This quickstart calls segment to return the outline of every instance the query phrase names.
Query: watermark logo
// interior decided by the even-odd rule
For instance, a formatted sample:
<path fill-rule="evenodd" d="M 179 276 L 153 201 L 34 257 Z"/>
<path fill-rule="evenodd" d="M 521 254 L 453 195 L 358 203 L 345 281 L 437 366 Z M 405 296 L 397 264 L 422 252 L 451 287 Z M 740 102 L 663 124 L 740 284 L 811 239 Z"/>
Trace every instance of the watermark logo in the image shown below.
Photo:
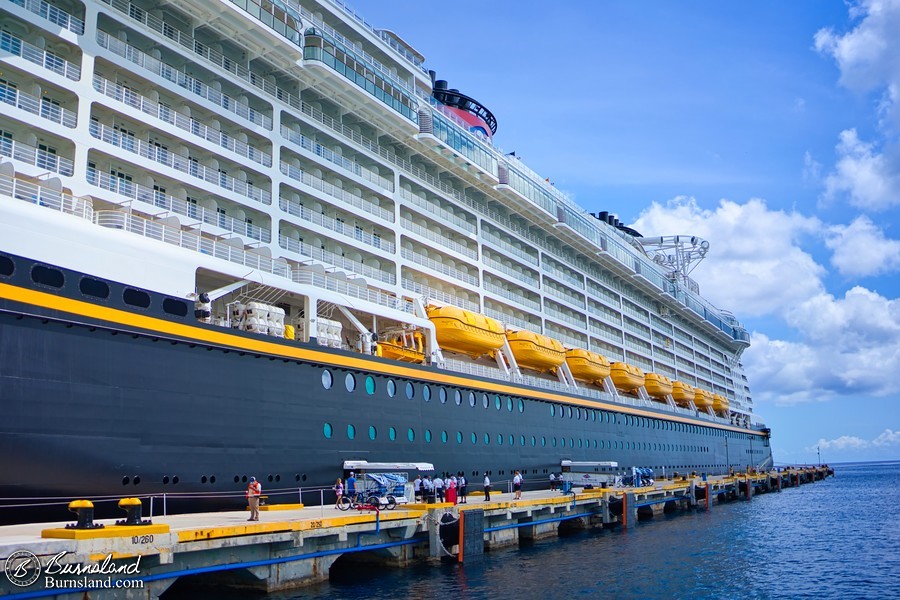
<path fill-rule="evenodd" d="M 14 585 L 20 587 L 26 587 L 31 585 L 37 581 L 41 574 L 42 570 L 40 561 L 36 555 L 29 551 L 25 550 L 19 550 L 12 553 L 7 559 L 5 565 L 5 573 L 8 580 Z"/>

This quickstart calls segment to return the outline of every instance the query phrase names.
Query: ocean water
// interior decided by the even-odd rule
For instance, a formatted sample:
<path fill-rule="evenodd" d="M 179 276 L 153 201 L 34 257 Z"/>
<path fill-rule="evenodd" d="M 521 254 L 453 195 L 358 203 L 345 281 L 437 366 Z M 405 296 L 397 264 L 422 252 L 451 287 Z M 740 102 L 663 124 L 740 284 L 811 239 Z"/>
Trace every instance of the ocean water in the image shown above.
<path fill-rule="evenodd" d="M 382 569 L 373 571 L 333 572 L 330 582 L 294 591 L 265 596 L 265 600 L 323 600 L 404 597 L 414 599 L 480 599 L 665 598 L 900 598 L 900 462 L 836 465 L 836 476 L 823 481 L 713 507 L 709 511 L 683 512 L 671 517 L 659 517 L 627 530 L 598 530 L 542 540 L 531 545 L 487 553 L 480 565 L 432 564 L 403 569 Z M 249 598 L 246 592 L 232 597 Z"/>

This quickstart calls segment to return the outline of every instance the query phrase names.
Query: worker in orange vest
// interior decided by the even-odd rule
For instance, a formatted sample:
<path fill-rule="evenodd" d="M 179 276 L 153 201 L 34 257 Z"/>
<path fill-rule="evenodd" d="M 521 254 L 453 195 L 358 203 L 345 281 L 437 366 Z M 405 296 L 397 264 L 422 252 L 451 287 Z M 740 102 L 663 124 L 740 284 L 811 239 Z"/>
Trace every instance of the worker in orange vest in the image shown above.
<path fill-rule="evenodd" d="M 261 491 L 261 484 L 257 481 L 255 477 L 251 477 L 246 493 L 250 510 L 250 517 L 247 521 L 259 521 L 259 506 Z"/>

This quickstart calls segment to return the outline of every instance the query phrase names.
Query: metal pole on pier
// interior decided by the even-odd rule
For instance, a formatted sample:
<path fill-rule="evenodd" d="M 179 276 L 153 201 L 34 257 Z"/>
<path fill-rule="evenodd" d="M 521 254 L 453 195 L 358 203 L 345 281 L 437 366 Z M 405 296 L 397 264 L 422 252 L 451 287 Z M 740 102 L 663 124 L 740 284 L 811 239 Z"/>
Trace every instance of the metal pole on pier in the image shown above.
<path fill-rule="evenodd" d="M 817 445 L 818 464 L 820 466 L 822 465 L 820 449 L 819 445 L 818 447 Z"/>

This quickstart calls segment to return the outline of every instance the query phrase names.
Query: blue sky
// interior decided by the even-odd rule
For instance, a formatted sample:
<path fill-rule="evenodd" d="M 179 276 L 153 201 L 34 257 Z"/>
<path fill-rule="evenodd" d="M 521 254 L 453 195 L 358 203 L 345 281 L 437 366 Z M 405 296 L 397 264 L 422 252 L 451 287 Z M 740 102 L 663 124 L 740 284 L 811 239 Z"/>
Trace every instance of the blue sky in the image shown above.
<path fill-rule="evenodd" d="M 818 446 L 824 461 L 900 459 L 900 87 L 900 0 L 845 2 L 833 0 L 723 2 L 458 0 L 451 4 L 393 0 L 357 0 L 350 4 L 374 26 L 393 30 L 420 51 L 440 78 L 486 105 L 498 119 L 497 145 L 516 154 L 589 211 L 608 210 L 645 235 L 693 234 L 710 240 L 711 252 L 692 274 L 711 303 L 734 312 L 752 333 L 753 344 L 743 355 L 758 413 L 772 429 L 777 462 L 814 462 Z"/>

